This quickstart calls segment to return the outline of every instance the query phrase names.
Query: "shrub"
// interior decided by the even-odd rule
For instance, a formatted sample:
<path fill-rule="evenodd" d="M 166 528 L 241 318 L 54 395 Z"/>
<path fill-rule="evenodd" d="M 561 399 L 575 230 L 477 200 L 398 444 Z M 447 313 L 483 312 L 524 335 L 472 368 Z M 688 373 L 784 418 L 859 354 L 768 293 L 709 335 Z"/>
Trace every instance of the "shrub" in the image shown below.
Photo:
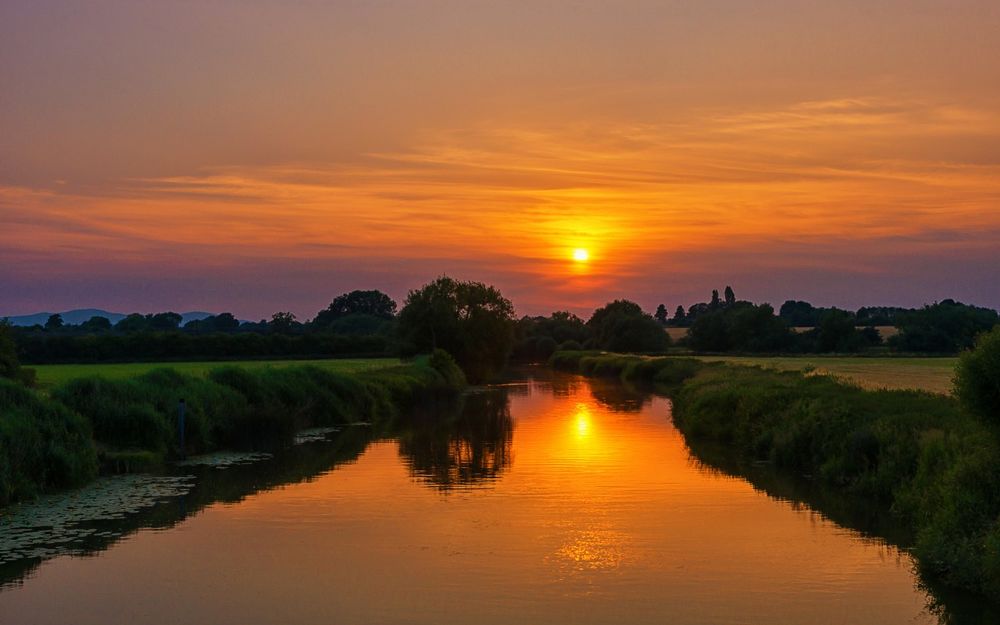
<path fill-rule="evenodd" d="M 977 339 L 975 349 L 962 354 L 956 371 L 955 394 L 968 410 L 996 426 L 1000 426 L 1000 326 L 991 331 L 980 335 Z"/>

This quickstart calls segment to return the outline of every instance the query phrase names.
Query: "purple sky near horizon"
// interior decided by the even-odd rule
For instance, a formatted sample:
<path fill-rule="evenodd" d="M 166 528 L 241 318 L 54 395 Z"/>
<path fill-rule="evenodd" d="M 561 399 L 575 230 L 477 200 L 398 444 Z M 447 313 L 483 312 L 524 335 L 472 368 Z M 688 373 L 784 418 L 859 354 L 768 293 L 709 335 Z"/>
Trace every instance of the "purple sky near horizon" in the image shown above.
<path fill-rule="evenodd" d="M 343 291 L 378 287 L 401 302 L 407 291 L 443 274 L 495 284 L 523 315 L 566 309 L 585 315 L 610 299 L 627 297 L 647 307 L 690 305 L 731 284 L 740 298 L 779 304 L 789 298 L 854 309 L 863 305 L 917 306 L 947 298 L 1000 309 L 1000 5 L 989 1 L 667 1 L 503 3 L 449 0 L 322 3 L 270 0 L 196 2 L 7 0 L 0 13 L 0 316 L 90 307 L 117 311 L 224 310 L 252 320 L 286 309 L 307 320 Z M 588 261 L 572 260 L 577 249 L 588 250 Z"/>

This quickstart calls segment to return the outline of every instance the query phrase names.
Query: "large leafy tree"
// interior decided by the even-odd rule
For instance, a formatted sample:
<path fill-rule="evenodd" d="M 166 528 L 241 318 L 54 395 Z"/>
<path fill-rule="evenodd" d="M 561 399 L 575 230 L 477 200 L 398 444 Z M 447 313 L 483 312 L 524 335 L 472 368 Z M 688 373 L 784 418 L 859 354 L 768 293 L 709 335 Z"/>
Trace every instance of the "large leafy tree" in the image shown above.
<path fill-rule="evenodd" d="M 627 300 L 616 300 L 596 310 L 587 324 L 591 329 L 597 346 L 606 350 L 624 352 L 650 352 L 663 351 L 669 346 L 670 340 L 662 325 L 651 316 L 644 312 L 638 304 Z"/>
<path fill-rule="evenodd" d="M 405 348 L 412 353 L 422 353 L 441 348 L 452 355 L 471 381 L 480 382 L 490 379 L 506 365 L 514 345 L 514 307 L 496 288 L 477 282 L 465 282 L 446 277 L 442 277 L 409 293 L 398 319 L 398 331 Z"/>

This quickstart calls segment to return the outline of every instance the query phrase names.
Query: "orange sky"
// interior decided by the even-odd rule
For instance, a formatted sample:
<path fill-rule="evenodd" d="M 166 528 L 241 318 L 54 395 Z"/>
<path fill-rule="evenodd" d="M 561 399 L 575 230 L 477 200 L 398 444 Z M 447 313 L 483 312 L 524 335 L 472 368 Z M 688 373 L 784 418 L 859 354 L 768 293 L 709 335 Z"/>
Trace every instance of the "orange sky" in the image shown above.
<path fill-rule="evenodd" d="M 995 2 L 440 2 L 318 3 L 276 2 L 4 2 L 0 15 L 0 315 L 90 306 L 119 310 L 229 310 L 249 319 L 288 309 L 307 319 L 339 293 L 354 288 L 381 288 L 396 297 L 442 273 L 495 283 L 522 314 L 565 308 L 584 313 L 614 297 L 630 296 L 649 308 L 705 300 L 710 289 L 732 284 L 740 297 L 779 304 L 788 297 L 852 307 L 868 304 L 915 305 L 948 297 L 1000 307 L 1000 69 L 1000 9 Z M 586 266 L 571 261 L 575 247 L 591 251 Z"/>

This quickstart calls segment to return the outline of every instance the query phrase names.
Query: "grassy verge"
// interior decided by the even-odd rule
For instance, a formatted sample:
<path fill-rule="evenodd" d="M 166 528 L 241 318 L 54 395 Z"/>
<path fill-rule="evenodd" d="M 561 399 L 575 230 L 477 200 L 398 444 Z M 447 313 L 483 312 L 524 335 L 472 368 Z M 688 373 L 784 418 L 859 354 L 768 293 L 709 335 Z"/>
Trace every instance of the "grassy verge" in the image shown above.
<path fill-rule="evenodd" d="M 863 498 L 898 518 L 915 536 L 912 549 L 923 572 L 942 582 L 1000 600 L 1000 447 L 996 434 L 966 412 L 952 397 L 918 391 L 868 390 L 824 376 L 678 358 L 652 358 L 580 352 L 558 352 L 550 362 L 555 367 L 591 375 L 616 376 L 629 383 L 648 385 L 674 399 L 674 423 L 692 441 L 716 441 L 743 459 L 769 461 L 778 469 L 807 476 L 849 497 Z"/>
<path fill-rule="evenodd" d="M 184 398 L 186 407 L 184 452 L 199 453 L 221 448 L 244 449 L 276 448 L 288 444 L 297 429 L 362 421 L 389 422 L 405 408 L 422 399 L 456 393 L 465 383 L 464 376 L 447 353 L 439 352 L 409 364 L 343 373 L 310 364 L 270 368 L 218 367 L 198 375 L 161 367 L 134 377 L 111 379 L 95 375 L 68 380 L 52 388 L 49 397 L 6 380 L 0 388 L 0 506 L 44 490 L 81 483 L 93 477 L 98 461 L 107 469 L 150 466 L 180 452 L 177 419 L 179 401 Z"/>
<path fill-rule="evenodd" d="M 375 358 L 371 359 L 276 360 L 257 360 L 139 363 L 69 364 L 43 365 L 33 365 L 37 378 L 37 386 L 43 390 L 48 390 L 73 379 L 91 376 L 99 376 L 106 379 L 119 379 L 134 378 L 160 368 L 171 368 L 179 373 L 197 376 L 205 376 L 211 371 L 221 367 L 234 366 L 250 370 L 269 368 L 312 366 L 338 373 L 349 373 L 400 365 L 400 360 L 393 358 Z"/>

